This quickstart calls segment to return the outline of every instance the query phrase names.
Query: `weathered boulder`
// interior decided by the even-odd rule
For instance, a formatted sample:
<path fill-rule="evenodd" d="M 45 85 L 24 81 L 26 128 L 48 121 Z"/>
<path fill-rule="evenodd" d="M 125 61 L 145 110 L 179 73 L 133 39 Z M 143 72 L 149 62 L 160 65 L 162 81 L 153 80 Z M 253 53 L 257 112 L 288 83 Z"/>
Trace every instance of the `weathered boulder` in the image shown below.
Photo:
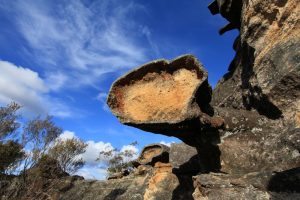
<path fill-rule="evenodd" d="M 146 189 L 143 200 L 147 200 L 170 199 L 172 198 L 172 193 L 176 188 L 179 184 L 179 182 L 176 176 L 172 172 L 172 166 L 168 163 L 163 163 L 157 162 L 154 167 L 154 175 L 150 178 L 147 189 Z"/>
<path fill-rule="evenodd" d="M 237 131 L 235 132 L 226 131 L 219 146 L 221 153 L 220 159 L 221 161 L 221 171 L 229 173 L 248 173 L 258 171 L 281 171 L 295 168 L 300 166 L 300 152 L 299 154 L 300 146 L 300 129 L 287 128 L 281 129 L 262 127 L 264 128 L 254 128 L 250 130 Z"/>
<path fill-rule="evenodd" d="M 109 175 L 107 179 L 109 180 L 114 179 L 119 179 L 125 177 L 123 176 L 127 176 L 131 173 L 126 169 L 124 170 L 120 171 L 122 172 L 117 172 Z"/>
<path fill-rule="evenodd" d="M 170 148 L 168 146 L 158 143 L 154 144 L 152 144 L 145 146 L 141 152 L 139 157 L 133 163 L 134 166 L 145 165 L 149 165 L 154 166 L 156 162 L 168 163 L 169 161 L 169 152 Z"/>
<path fill-rule="evenodd" d="M 196 148 L 185 144 L 186 143 L 172 143 L 170 149 L 170 163 L 172 164 L 173 168 L 173 172 L 177 174 L 195 174 L 200 171 L 201 167 L 201 162 Z"/>
<path fill-rule="evenodd" d="M 154 172 L 148 183 L 148 185 L 144 195 L 144 200 L 163 200 L 167 199 L 186 200 L 192 200 L 192 194 L 193 190 L 192 179 L 190 175 L 183 174 L 179 175 L 173 173 L 173 169 L 171 163 L 165 163 L 157 162 L 154 167 Z"/>
<path fill-rule="evenodd" d="M 122 123 L 139 128 L 143 130 L 178 137 L 184 137 L 191 132 L 191 124 L 195 123 L 199 123 L 199 118 L 209 116 L 205 114 L 210 112 L 211 89 L 207 80 L 207 72 L 195 57 L 191 55 L 186 55 L 177 58 L 170 62 L 166 60 L 157 60 L 141 66 L 115 81 L 112 86 L 107 101 L 107 103 L 114 115 L 116 115 Z"/>
<path fill-rule="evenodd" d="M 138 176 L 144 175 L 150 172 L 151 170 L 152 172 L 152 166 L 150 165 L 141 165 L 137 166 L 135 169 L 134 167 L 133 174 L 133 175 Z"/>
<path fill-rule="evenodd" d="M 222 199 L 235 200 L 246 199 L 244 200 L 253 199 L 263 199 L 267 200 L 272 199 L 299 199 L 300 185 L 300 168 L 296 169 L 292 169 L 285 171 L 277 173 L 278 172 L 262 171 L 257 172 L 242 174 L 227 174 L 217 173 L 201 174 L 193 177 L 194 184 L 195 190 L 193 194 L 194 199 L 197 200 L 213 199 L 215 200 Z"/>

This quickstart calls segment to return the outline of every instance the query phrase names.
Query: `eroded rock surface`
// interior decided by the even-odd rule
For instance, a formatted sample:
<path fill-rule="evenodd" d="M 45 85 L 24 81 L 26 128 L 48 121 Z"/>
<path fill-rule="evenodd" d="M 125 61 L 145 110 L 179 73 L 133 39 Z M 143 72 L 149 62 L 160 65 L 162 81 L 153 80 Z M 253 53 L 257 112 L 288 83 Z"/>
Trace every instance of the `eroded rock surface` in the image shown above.
<path fill-rule="evenodd" d="M 134 163 L 135 166 L 144 165 L 149 165 L 154 166 L 156 162 L 168 163 L 169 161 L 169 147 L 165 145 L 157 143 L 158 144 L 152 144 L 148 145 L 143 148 L 139 157 Z"/>
<path fill-rule="evenodd" d="M 173 143 L 170 148 L 170 163 L 172 164 L 174 172 L 180 174 L 195 174 L 199 172 L 201 167 L 201 162 L 196 148 L 185 144 L 186 143 Z"/>
<path fill-rule="evenodd" d="M 254 0 L 256 1 L 242 1 L 243 5 L 240 18 L 240 34 L 234 44 L 236 55 L 229 67 L 228 72 L 219 82 L 213 92 L 212 105 L 216 113 L 225 120 L 225 130 L 220 131 L 220 141 L 218 145 L 220 152 L 221 171 L 229 174 L 199 175 L 198 183 L 203 186 L 197 188 L 194 194 L 199 199 L 300 199 L 299 178 L 300 156 L 300 130 L 298 124 L 300 85 L 300 39 L 299 35 L 300 27 L 300 3 L 294 0 L 266 1 Z M 255 175 L 256 183 L 249 181 L 248 177 Z M 240 184 L 228 183 L 227 180 L 234 182 L 237 176 Z"/>
<path fill-rule="evenodd" d="M 195 176 L 193 178 L 195 190 L 193 194 L 194 199 L 198 200 L 213 199 L 235 200 L 260 199 L 266 200 L 273 199 L 299 199 L 300 175 L 300 169 L 295 168 L 283 172 L 279 172 L 261 171 L 251 173 L 241 174 L 233 174 L 215 173 L 203 174 Z"/>
<path fill-rule="evenodd" d="M 236 55 L 229 68 L 229 72 L 220 80 L 213 94 L 213 101 L 214 106 L 230 107 L 238 109 L 255 110 L 261 114 L 273 119 L 278 119 L 283 117 L 288 120 L 294 117 L 296 109 L 299 104 L 300 72 L 300 58 L 299 54 L 300 48 L 300 39 L 299 35 L 300 31 L 300 9 L 299 2 L 294 0 L 286 0 L 274 1 L 270 0 L 262 1 L 254 0 L 256 1 L 244 1 L 241 19 L 241 28 L 240 35 L 236 40 L 235 45 Z"/>
<path fill-rule="evenodd" d="M 268 0 L 264 1 L 258 0 L 249 1 L 233 0 L 216 0 L 208 7 L 213 14 L 220 14 L 230 22 L 219 31 L 222 34 L 236 27 L 240 32 L 233 45 L 236 54 L 225 75 L 218 83 L 213 92 L 212 101 L 207 97 L 204 105 L 200 100 L 204 93 L 198 96 L 196 91 L 195 100 L 190 108 L 201 108 L 191 111 L 193 117 L 187 117 L 189 123 L 177 123 L 176 128 L 159 122 L 160 127 L 134 126 L 149 131 L 177 137 L 189 145 L 194 146 L 189 148 L 181 144 L 170 150 L 170 163 L 172 163 L 173 171 L 179 180 L 182 174 L 198 175 L 194 177 L 194 199 L 300 199 L 299 180 L 300 154 L 300 122 L 299 118 L 300 98 L 300 6 L 299 1 L 291 0 Z M 175 112 L 176 117 L 168 114 L 168 124 L 173 119 L 177 120 L 182 116 Z M 161 107 L 169 113 L 168 106 L 175 108 L 172 100 L 169 105 Z M 184 98 L 178 98 L 181 102 L 176 103 L 179 107 L 185 104 Z M 183 158 L 178 151 L 183 153 L 188 152 Z M 180 193 L 173 192 L 173 198 Z M 204 115 L 196 114 L 200 110 Z M 188 110 L 183 109 L 183 113 Z M 191 123 L 191 119 L 196 119 Z"/>
<path fill-rule="evenodd" d="M 203 116 L 207 116 L 208 109 L 211 96 L 211 89 L 207 81 L 207 72 L 195 57 L 191 55 L 184 55 L 170 62 L 166 60 L 157 60 L 144 65 L 122 77 L 115 82 L 111 88 L 107 102 L 111 110 L 119 119 L 122 123 L 155 133 L 162 133 L 168 135 L 173 135 L 179 137 L 183 135 L 188 135 L 191 124 L 195 121 L 199 121 L 199 117 Z"/>

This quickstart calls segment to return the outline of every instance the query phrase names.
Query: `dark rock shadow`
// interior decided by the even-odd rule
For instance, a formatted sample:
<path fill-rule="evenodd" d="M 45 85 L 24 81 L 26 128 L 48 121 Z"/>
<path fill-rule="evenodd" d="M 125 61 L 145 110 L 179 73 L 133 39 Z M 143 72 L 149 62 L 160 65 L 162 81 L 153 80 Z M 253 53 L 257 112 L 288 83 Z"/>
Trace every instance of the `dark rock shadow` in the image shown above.
<path fill-rule="evenodd" d="M 172 200 L 192 200 L 194 199 L 192 195 L 192 194 L 194 191 L 192 176 L 193 175 L 186 174 L 188 175 L 176 174 L 177 177 L 179 181 L 179 186 L 174 190 L 173 191 L 172 196 Z"/>
<path fill-rule="evenodd" d="M 104 197 L 104 200 L 114 200 L 120 196 L 121 195 L 125 193 L 126 191 L 126 189 L 114 189 L 116 190 L 112 190 L 108 195 Z"/>
<path fill-rule="evenodd" d="M 220 139 L 220 135 L 218 130 L 212 130 L 205 132 L 205 134 L 202 134 L 203 138 L 202 137 L 201 141 L 197 147 L 198 154 L 201 164 L 202 169 L 201 172 L 203 173 L 216 172 L 220 172 L 221 166 L 221 159 L 220 161 L 221 152 L 218 145 L 221 141 Z"/>
<path fill-rule="evenodd" d="M 244 55 L 242 55 L 242 60 L 241 64 L 242 68 L 241 76 L 242 84 L 242 89 L 248 92 L 243 97 L 243 103 L 246 109 L 249 110 L 253 109 L 257 110 L 258 113 L 267 117 L 270 119 L 278 119 L 282 117 L 282 113 L 280 109 L 275 105 L 271 102 L 265 94 L 263 94 L 262 89 L 258 86 L 252 86 L 250 82 L 251 77 L 254 75 L 253 67 L 255 59 L 254 55 L 255 49 L 248 45 L 244 43 L 241 48 L 243 49 L 242 51 Z"/>
<path fill-rule="evenodd" d="M 179 166 L 178 168 L 174 168 L 171 172 L 177 175 L 184 174 L 190 174 L 191 176 L 195 175 L 200 172 L 201 166 L 201 162 L 199 158 L 199 155 L 194 155 L 194 156 L 190 158 L 187 162 Z"/>
<path fill-rule="evenodd" d="M 179 183 L 178 187 L 173 191 L 172 196 L 172 200 L 193 200 L 193 198 L 192 194 L 194 191 L 193 182 L 192 177 L 200 172 L 201 169 L 200 164 L 199 155 L 194 155 L 196 156 L 191 157 L 188 161 L 177 168 L 173 169 L 171 172 L 177 176 Z"/>
<path fill-rule="evenodd" d="M 193 199 L 192 194 L 195 189 L 193 185 L 192 177 L 200 173 L 220 172 L 221 166 L 220 157 L 221 153 L 219 148 L 217 144 L 220 143 L 220 135 L 218 130 L 213 130 L 207 127 L 204 127 L 199 124 L 194 130 L 200 130 L 192 138 L 196 141 L 192 144 L 198 144 L 193 146 L 197 149 L 198 154 L 192 157 L 185 163 L 180 166 L 176 169 L 173 169 L 173 172 L 177 177 L 180 183 L 177 188 L 173 191 L 172 198 L 174 200 L 188 200 Z"/>
<path fill-rule="evenodd" d="M 268 191 L 273 192 L 279 193 L 286 192 L 290 193 L 292 192 L 299 193 L 299 197 L 300 195 L 300 167 L 296 168 L 295 168 L 280 172 L 276 172 L 276 174 L 270 179 L 267 187 Z"/>
<path fill-rule="evenodd" d="M 278 119 L 282 117 L 282 111 L 276 106 L 271 102 L 269 100 L 267 96 L 263 94 L 261 88 L 260 88 L 256 86 L 249 88 L 250 95 L 248 96 L 243 96 L 243 103 L 246 108 L 246 109 L 251 110 L 251 108 L 254 108 L 258 113 L 267 117 L 270 119 Z"/>
<path fill-rule="evenodd" d="M 255 75 L 253 69 L 255 59 L 254 55 L 255 49 L 246 43 L 241 43 L 240 38 L 241 37 L 237 37 L 234 43 L 234 48 L 237 52 L 228 69 L 228 73 L 223 76 L 223 80 L 226 81 L 230 80 L 236 73 L 240 73 L 242 96 L 242 102 L 244 106 L 247 110 L 255 109 L 258 113 L 267 117 L 270 119 L 278 119 L 282 117 L 282 111 L 275 105 L 269 100 L 268 96 L 264 94 L 261 88 L 257 85 L 252 85 L 249 80 Z"/>
<path fill-rule="evenodd" d="M 212 98 L 212 89 L 209 84 L 207 80 L 206 81 L 202 83 L 202 84 L 198 89 L 196 95 L 195 93 L 196 101 L 202 112 L 203 112 L 209 115 L 209 116 L 213 116 L 214 115 L 214 111 L 213 107 L 209 104 Z"/>

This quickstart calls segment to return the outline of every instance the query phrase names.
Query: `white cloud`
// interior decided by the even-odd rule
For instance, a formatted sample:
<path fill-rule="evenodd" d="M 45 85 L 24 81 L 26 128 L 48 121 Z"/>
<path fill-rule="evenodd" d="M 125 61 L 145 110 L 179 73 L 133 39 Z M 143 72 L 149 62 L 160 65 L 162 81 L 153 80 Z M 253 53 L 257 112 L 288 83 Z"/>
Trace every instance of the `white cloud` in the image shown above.
<path fill-rule="evenodd" d="M 170 144 L 176 143 L 174 141 L 170 142 L 161 141 L 160 144 L 162 144 L 170 147 L 172 145 Z"/>
<path fill-rule="evenodd" d="M 157 51 L 156 47 L 150 37 L 150 30 L 146 27 L 136 23 L 132 13 L 140 12 L 144 12 L 145 8 L 137 4 L 130 1 L 124 2 L 113 0 L 101 0 L 88 3 L 84 3 L 78 0 L 71 1 L 61 1 L 57 5 L 51 1 L 46 2 L 44 1 L 40 2 L 31 0 L 26 1 L 20 0 L 0 6 L 0 9 L 11 13 L 14 19 L 12 22 L 15 23 L 19 33 L 23 36 L 32 50 L 33 54 L 38 63 L 44 65 L 47 76 L 47 81 L 51 83 L 50 89 L 57 90 L 63 87 L 74 87 L 82 85 L 91 85 L 99 89 L 97 82 L 99 78 L 109 72 L 118 72 L 119 70 L 134 67 L 148 60 L 148 55 L 153 54 Z"/>
<path fill-rule="evenodd" d="M 129 156 L 129 158 L 124 156 L 125 157 L 123 157 L 126 162 L 131 161 L 129 160 L 137 159 L 138 157 L 138 153 L 139 151 L 137 147 L 133 145 L 126 145 L 122 147 L 120 151 L 120 152 L 124 152 L 126 151 L 133 155 L 134 156 L 130 158 Z"/>
<path fill-rule="evenodd" d="M 97 159 L 100 155 L 100 151 L 107 152 L 114 149 L 114 148 L 110 143 L 106 143 L 101 141 L 96 142 L 91 140 L 86 142 L 88 145 L 85 153 L 81 154 L 80 156 L 85 162 L 85 166 L 76 173 L 77 175 L 81 175 L 87 179 L 97 179 L 101 180 L 105 179 L 106 175 L 107 175 L 105 167 L 108 160 L 108 158 L 104 157 L 100 157 L 99 161 Z M 120 151 L 122 152 L 126 151 L 126 150 L 131 152 L 136 155 L 131 159 L 135 159 L 139 150 L 136 146 L 130 145 L 125 145 L 121 147 Z M 78 138 L 78 137 L 74 132 L 66 130 L 58 137 L 64 140 L 65 139 Z"/>
<path fill-rule="evenodd" d="M 132 145 L 126 145 L 122 147 L 120 151 L 122 152 L 129 151 L 134 153 L 138 153 L 138 150 L 136 146 Z"/>
<path fill-rule="evenodd" d="M 114 147 L 109 143 L 105 143 L 101 141 L 97 142 L 90 140 L 85 142 L 88 144 L 85 152 L 79 156 L 87 163 L 85 164 L 91 167 L 93 166 L 95 167 L 102 164 L 107 161 L 107 158 L 103 157 L 102 156 L 98 162 L 97 159 L 100 155 L 100 152 L 106 152 L 114 149 Z M 79 138 L 73 131 L 65 130 L 59 137 L 59 139 L 64 140 L 66 140 L 74 138 Z M 131 148 L 129 147 L 128 147 L 126 148 Z"/>
<path fill-rule="evenodd" d="M 90 179 L 105 180 L 107 175 L 107 173 L 106 169 L 92 167 L 90 166 L 86 166 L 82 168 L 77 171 L 76 175 L 78 175 L 82 176 L 86 179 Z"/>
<path fill-rule="evenodd" d="M 104 164 L 102 163 L 107 161 L 108 160 L 104 157 L 101 157 L 99 162 L 95 160 L 99 157 L 101 151 L 105 151 L 103 152 L 109 151 L 113 149 L 113 146 L 109 143 L 105 143 L 101 141 L 97 142 L 93 141 L 88 141 L 86 142 L 88 145 L 86 151 L 82 156 L 83 160 L 85 161 L 87 165 L 95 166 L 95 167 L 99 165 L 100 164 Z"/>
<path fill-rule="evenodd" d="M 59 134 L 59 139 L 61 139 L 63 141 L 70 139 L 77 138 L 79 137 L 75 136 L 75 133 L 71 131 L 65 130 L 67 131 L 64 131 L 60 136 Z"/>
<path fill-rule="evenodd" d="M 12 101 L 19 103 L 23 108 L 23 112 L 28 116 L 33 116 L 37 114 L 43 115 L 48 114 L 59 117 L 68 117 L 70 114 L 69 108 L 56 99 L 50 98 L 48 94 L 49 93 L 49 89 L 42 78 L 40 77 L 38 73 L 27 68 L 17 66 L 12 63 L 5 61 L 0 61 L 0 104 L 4 105 L 8 104 Z"/>

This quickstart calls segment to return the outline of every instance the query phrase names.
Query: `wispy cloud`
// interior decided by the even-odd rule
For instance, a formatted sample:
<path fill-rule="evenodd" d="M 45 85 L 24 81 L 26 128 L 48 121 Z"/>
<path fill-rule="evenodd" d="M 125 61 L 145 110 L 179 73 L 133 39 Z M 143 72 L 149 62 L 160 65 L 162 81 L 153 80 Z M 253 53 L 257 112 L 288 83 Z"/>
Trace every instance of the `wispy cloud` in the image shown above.
<path fill-rule="evenodd" d="M 56 83 L 49 89 L 58 90 L 64 87 L 74 87 L 84 85 L 91 85 L 98 88 L 97 81 L 99 78 L 109 72 L 115 72 L 138 65 L 146 61 L 149 55 L 157 53 L 155 45 L 150 38 L 150 30 L 146 27 L 135 22 L 132 13 L 138 12 L 142 12 L 145 8 L 128 0 L 124 1 L 108 0 L 95 1 L 91 3 L 84 3 L 78 0 L 70 1 L 59 1 L 59 3 L 34 1 L 28 0 L 26 1 L 21 0 L 10 3 L 10 6 L 1 6 L 0 8 L 8 10 L 13 13 L 14 18 L 18 31 L 24 38 L 27 42 L 39 64 L 46 70 L 45 74 L 47 82 Z"/>
<path fill-rule="evenodd" d="M 102 105 L 102 109 L 107 112 L 110 112 L 110 110 L 106 102 L 108 94 L 104 92 L 100 92 L 96 98 Z"/>

